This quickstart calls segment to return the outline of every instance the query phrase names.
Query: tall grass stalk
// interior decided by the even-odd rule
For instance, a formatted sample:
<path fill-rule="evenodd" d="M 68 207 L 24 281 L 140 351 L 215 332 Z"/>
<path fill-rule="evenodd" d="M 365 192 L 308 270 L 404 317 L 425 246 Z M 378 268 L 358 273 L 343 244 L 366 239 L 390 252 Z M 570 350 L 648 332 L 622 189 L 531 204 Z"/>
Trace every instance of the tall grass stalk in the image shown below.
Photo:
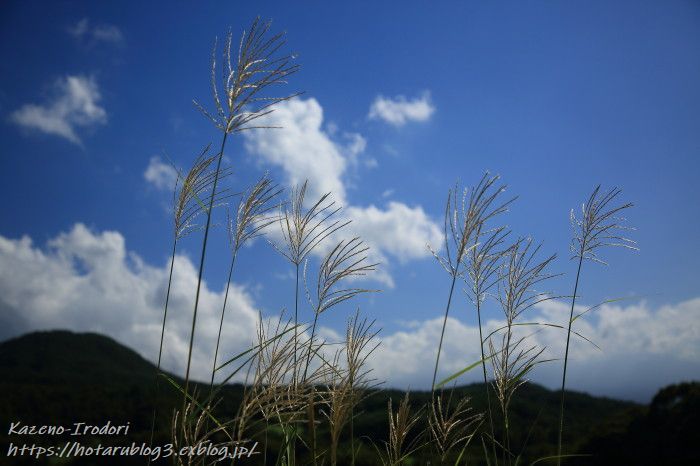
<path fill-rule="evenodd" d="M 298 327 L 299 317 L 299 292 L 300 266 L 311 252 L 315 249 L 327 238 L 350 223 L 349 221 L 331 220 L 340 210 L 330 198 L 331 192 L 323 195 L 309 207 L 305 209 L 306 194 L 309 181 L 305 181 L 300 187 L 296 187 L 292 190 L 289 202 L 289 208 L 285 207 L 283 212 L 279 216 L 283 245 L 270 242 L 273 247 L 294 266 L 295 276 L 295 300 L 294 323 Z M 294 352 L 295 370 L 293 380 L 297 383 L 298 375 L 296 371 L 297 365 L 298 333 L 295 328 L 294 337 Z"/>
<path fill-rule="evenodd" d="M 509 406 L 515 392 L 526 380 L 526 375 L 533 369 L 544 349 L 525 345 L 526 337 L 516 337 L 513 330 L 517 319 L 532 306 L 552 298 L 549 294 L 535 290 L 535 286 L 553 277 L 545 271 L 557 255 L 552 255 L 541 261 L 536 260 L 540 246 L 532 247 L 532 240 L 518 239 L 507 251 L 502 269 L 498 299 L 506 320 L 505 331 L 501 337 L 500 347 L 497 351 L 489 337 L 490 353 L 496 356 L 491 359 L 494 372 L 494 383 L 502 411 L 504 428 L 503 451 L 503 464 L 512 464 L 512 450 L 510 444 Z"/>
<path fill-rule="evenodd" d="M 211 375 L 210 392 L 213 387 L 225 314 L 235 263 L 240 249 L 245 243 L 262 234 L 263 230 L 278 219 L 269 215 L 276 206 L 272 203 L 281 191 L 265 175 L 253 186 L 240 202 L 236 213 L 235 220 L 229 215 L 229 240 L 232 256 L 227 279 L 215 349 L 213 366 Z"/>
<path fill-rule="evenodd" d="M 207 192 L 211 189 L 213 179 L 210 167 L 215 157 L 207 155 L 209 150 L 209 144 L 202 151 L 186 175 L 176 168 L 177 175 L 173 193 L 173 232 L 172 251 L 170 257 L 170 263 L 163 315 L 155 378 L 156 401 L 160 392 L 160 373 L 166 324 L 167 320 L 176 253 L 179 240 L 196 229 L 195 219 L 203 212 L 201 199 L 206 197 Z M 156 408 L 154 403 L 150 440 L 152 444 L 155 428 Z M 220 201 L 226 197 L 226 193 L 218 195 Z"/>
<path fill-rule="evenodd" d="M 201 287 L 212 215 L 225 147 L 229 134 L 251 129 L 270 127 L 263 125 L 256 125 L 254 121 L 270 113 L 274 104 L 289 99 L 295 95 L 280 97 L 263 97 L 260 93 L 270 86 L 286 82 L 285 78 L 297 71 L 298 65 L 290 64 L 294 56 L 275 57 L 276 52 L 284 45 L 283 33 L 268 37 L 270 23 L 261 23 L 257 17 L 248 31 L 243 33 L 239 45 L 236 66 L 232 66 L 231 53 L 232 36 L 229 34 L 223 54 L 224 68 L 223 90 L 225 99 L 223 105 L 220 98 L 216 76 L 216 45 L 212 53 L 211 68 L 212 91 L 216 110 L 215 117 L 195 102 L 200 109 L 223 133 L 220 150 L 217 154 L 216 167 L 206 215 L 206 222 L 199 265 L 197 286 L 189 342 L 187 364 L 185 376 L 185 393 L 184 404 L 188 393 L 192 355 Z"/>
<path fill-rule="evenodd" d="M 581 218 L 577 218 L 572 208 L 570 216 L 574 235 L 571 248 L 573 254 L 572 259 L 578 259 L 577 270 L 569 315 L 562 378 L 559 426 L 557 450 L 557 464 L 561 465 L 562 451 L 562 441 L 564 426 L 564 414 L 565 392 L 571 329 L 573 323 L 575 319 L 574 313 L 582 267 L 584 260 L 589 260 L 606 265 L 597 255 L 597 250 L 605 246 L 620 247 L 636 250 L 635 241 L 622 236 L 618 231 L 631 229 L 620 224 L 626 219 L 617 217 L 618 213 L 633 206 L 630 202 L 616 207 L 610 205 L 622 192 L 617 188 L 613 188 L 606 192 L 602 192 L 599 184 L 581 207 Z"/>
<path fill-rule="evenodd" d="M 431 249 L 432 253 L 451 277 L 451 281 L 436 358 L 431 386 L 431 390 L 434 394 L 437 374 L 447 321 L 457 278 L 463 273 L 460 267 L 465 256 L 474 246 L 470 244 L 480 227 L 491 218 L 506 210 L 511 201 L 500 204 L 494 204 L 498 196 L 505 188 L 495 186 L 500 177 L 485 173 L 477 186 L 470 189 L 464 189 L 460 200 L 458 185 L 448 192 L 448 197 L 445 210 L 444 229 L 444 236 L 445 258 L 441 257 Z"/>
<path fill-rule="evenodd" d="M 311 358 L 313 344 L 317 327 L 318 320 L 320 315 L 334 307 L 361 294 L 379 291 L 356 287 L 348 288 L 340 286 L 347 280 L 363 276 L 374 270 L 378 264 L 367 263 L 367 251 L 369 250 L 359 238 L 355 237 L 348 241 L 342 240 L 324 257 L 319 268 L 314 299 L 308 289 L 308 282 L 304 276 L 307 287 L 307 294 L 314 311 L 314 317 L 305 360 L 304 371 L 301 381 L 305 381 Z"/>
<path fill-rule="evenodd" d="M 491 436 L 491 443 L 494 460 L 497 465 L 497 458 L 495 442 L 495 424 L 493 418 L 493 412 L 490 386 L 488 382 L 486 365 L 487 359 L 484 348 L 484 342 L 481 309 L 487 294 L 499 281 L 498 267 L 503 256 L 508 252 L 500 249 L 505 240 L 510 233 L 505 227 L 498 227 L 491 231 L 481 231 L 485 228 L 481 224 L 477 229 L 474 240 L 474 245 L 470 252 L 469 263 L 469 276 L 471 284 L 472 300 L 476 309 L 479 332 L 481 363 L 487 403 L 487 411 Z"/>

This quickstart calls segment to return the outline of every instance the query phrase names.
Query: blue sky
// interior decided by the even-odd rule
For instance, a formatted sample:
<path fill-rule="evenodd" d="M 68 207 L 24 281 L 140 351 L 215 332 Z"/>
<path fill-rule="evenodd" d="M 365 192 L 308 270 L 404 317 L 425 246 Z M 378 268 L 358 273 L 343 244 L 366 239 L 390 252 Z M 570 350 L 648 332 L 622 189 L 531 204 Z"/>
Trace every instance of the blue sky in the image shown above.
<path fill-rule="evenodd" d="M 636 204 L 628 216 L 641 251 L 607 250 L 608 267 L 586 264 L 581 293 L 585 306 L 622 295 L 628 299 L 592 315 L 584 325 L 605 350 L 602 356 L 582 346 L 573 364 L 572 387 L 608 395 L 645 400 L 661 385 L 700 375 L 700 293 L 698 289 L 700 168 L 700 4 L 681 2 L 506 2 L 492 5 L 485 2 L 391 3 L 271 2 L 254 6 L 229 2 L 172 3 L 10 2 L 0 16 L 0 115 L 0 189 L 6 202 L 0 204 L 0 285 L 5 339 L 31 329 L 63 327 L 103 331 L 153 358 L 163 276 L 171 242 L 167 178 L 155 176 L 168 158 L 185 168 L 206 143 L 219 144 L 220 134 L 193 108 L 192 99 L 210 105 L 209 58 L 214 39 L 231 29 L 236 38 L 256 15 L 273 20 L 272 30 L 284 32 L 302 67 L 283 92 L 306 92 L 270 117 L 285 128 L 233 138 L 226 150 L 235 188 L 248 185 L 266 169 L 283 186 L 309 175 L 315 193 L 330 185 L 383 266 L 369 285 L 385 291 L 356 303 L 383 328 L 383 359 L 375 362 L 378 376 L 394 386 L 426 387 L 437 342 L 435 328 L 447 297 L 449 278 L 425 249 L 425 242 L 437 243 L 447 189 L 457 181 L 473 185 L 486 170 L 500 174 L 517 201 L 503 220 L 519 235 L 532 235 L 547 251 L 560 253 L 552 271 L 565 274 L 547 287 L 556 294 L 570 294 L 576 264 L 569 260 L 569 209 L 578 207 L 596 184 L 622 187 L 624 198 Z M 229 351 L 239 348 L 259 309 L 269 316 L 290 305 L 289 267 L 260 240 L 242 253 Z M 479 346 L 468 343 L 475 321 L 472 309 L 461 295 L 449 324 L 446 372 L 473 361 Z M 222 229 L 215 231 L 205 274 L 214 318 L 229 258 Z M 197 257 L 199 240 L 192 238 L 181 249 L 183 281 Z M 340 330 L 352 306 L 323 317 L 328 336 Z M 566 319 L 559 301 L 533 311 L 533 318 Z M 559 366 L 550 365 L 532 378 L 554 387 Z M 560 333 L 541 339 L 556 354 Z M 171 368 L 180 368 L 174 335 Z M 207 359 L 206 328 L 201 339 L 201 358 Z M 182 315 L 186 315 L 188 291 L 182 289 Z M 499 310 L 490 305 L 488 317 L 496 323 Z"/>

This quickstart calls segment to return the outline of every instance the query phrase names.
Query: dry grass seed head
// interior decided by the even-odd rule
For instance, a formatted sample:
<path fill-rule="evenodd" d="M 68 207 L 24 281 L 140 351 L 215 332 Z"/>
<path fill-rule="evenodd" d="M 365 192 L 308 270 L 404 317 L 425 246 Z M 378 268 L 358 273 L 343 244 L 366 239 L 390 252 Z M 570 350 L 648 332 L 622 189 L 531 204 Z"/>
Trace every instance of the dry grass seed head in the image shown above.
<path fill-rule="evenodd" d="M 502 258 L 509 249 L 501 247 L 510 233 L 505 227 L 498 227 L 492 230 L 484 231 L 483 225 L 478 227 L 474 240 L 474 245 L 466 256 L 469 287 L 467 293 L 472 302 L 480 305 L 485 300 L 488 293 L 499 281 L 499 267 Z"/>
<path fill-rule="evenodd" d="M 301 187 L 296 187 L 291 191 L 289 205 L 284 208 L 280 215 L 280 223 L 284 246 L 283 248 L 271 241 L 273 247 L 293 264 L 297 266 L 303 262 L 309 253 L 315 249 L 325 238 L 349 224 L 351 222 L 338 220 L 330 221 L 331 217 L 342 209 L 335 206 L 335 201 L 330 201 L 330 193 L 326 193 L 307 209 L 304 206 L 308 181 L 305 181 Z"/>
<path fill-rule="evenodd" d="M 527 376 L 537 363 L 545 348 L 539 348 L 535 346 L 526 346 L 527 337 L 508 338 L 507 334 L 501 335 L 500 350 L 495 348 L 491 339 L 488 340 L 494 377 L 492 382 L 503 413 L 507 412 L 513 396 L 518 388 L 528 381 Z"/>
<path fill-rule="evenodd" d="M 260 413 L 267 419 L 282 418 L 289 420 L 299 419 L 302 415 L 308 400 L 308 391 L 312 386 L 325 380 L 327 368 L 322 366 L 314 368 L 309 374 L 307 379 L 309 383 L 305 385 L 291 383 L 291 374 L 300 367 L 295 367 L 294 351 L 295 347 L 292 337 L 274 338 L 280 335 L 289 333 L 293 326 L 292 321 L 284 321 L 281 315 L 276 321 L 268 322 L 266 326 L 261 320 L 258 330 L 259 351 L 255 363 L 255 371 L 252 386 L 251 405 L 255 404 Z M 296 358 L 296 365 L 300 364 L 300 358 Z"/>
<path fill-rule="evenodd" d="M 542 260 L 536 260 L 541 246 L 533 246 L 532 239 L 518 239 L 505 253 L 500 276 L 498 300 L 506 319 L 506 325 L 501 335 L 500 348 L 496 349 L 490 336 L 488 337 L 489 349 L 494 375 L 494 384 L 502 410 L 506 412 L 515 390 L 526 381 L 526 375 L 534 368 L 544 350 L 533 346 L 526 346 L 527 337 L 516 337 L 513 333 L 513 327 L 517 318 L 528 309 L 537 304 L 552 298 L 551 293 L 536 291 L 535 286 L 555 276 L 545 271 L 557 255 L 552 255 Z"/>
<path fill-rule="evenodd" d="M 515 198 L 510 199 L 501 203 L 497 202 L 499 195 L 505 191 L 505 186 L 496 186 L 500 176 L 491 176 L 487 171 L 475 187 L 462 189 L 461 197 L 459 185 L 449 191 L 445 209 L 444 226 L 444 239 L 445 257 L 441 256 L 429 246 L 430 251 L 448 273 L 453 277 L 459 275 L 459 266 L 465 256 L 474 245 L 476 233 L 482 229 L 484 224 L 494 217 L 506 211 Z"/>
<path fill-rule="evenodd" d="M 415 435 L 412 432 L 421 417 L 422 409 L 411 415 L 411 410 L 408 391 L 399 405 L 398 410 L 394 414 L 391 398 L 388 402 L 389 438 L 385 445 L 387 463 L 391 465 L 398 465 L 406 458 L 423 446 L 420 433 Z"/>
<path fill-rule="evenodd" d="M 349 378 L 347 374 L 347 370 L 343 369 L 340 364 L 342 349 L 338 349 L 331 360 L 327 362 L 330 370 L 326 373 L 327 377 L 325 385 L 326 389 L 320 392 L 321 397 L 326 408 L 321 410 L 321 414 L 327 419 L 331 443 L 331 460 L 334 464 L 337 454 L 337 448 L 340 438 L 341 433 L 351 417 L 354 405 L 353 394 L 353 388 L 348 382 Z"/>
<path fill-rule="evenodd" d="M 342 240 L 328 253 L 324 257 L 320 265 L 316 285 L 315 303 L 309 291 L 306 271 L 304 267 L 304 280 L 306 284 L 307 298 L 316 314 L 320 314 L 335 306 L 360 294 L 379 291 L 361 288 L 344 288 L 337 286 L 345 280 L 363 276 L 368 272 L 373 271 L 378 264 L 374 263 L 367 263 L 368 257 L 366 253 L 369 249 L 359 238 L 355 237 L 348 241 Z"/>
<path fill-rule="evenodd" d="M 229 216 L 229 239 L 231 247 L 234 253 L 246 242 L 262 234 L 265 228 L 278 220 L 278 216 L 270 214 L 279 206 L 275 201 L 282 190 L 269 179 L 266 173 L 242 198 L 237 209 L 235 220 Z"/>
<path fill-rule="evenodd" d="M 211 428 L 209 421 L 212 419 L 210 414 L 214 407 L 211 403 L 202 408 L 192 401 L 185 403 L 184 411 L 175 410 L 172 419 L 171 430 L 172 442 L 175 450 L 178 451 L 182 448 L 196 445 L 205 444 L 209 442 L 215 447 L 222 447 L 230 442 L 217 443 L 213 442 L 213 438 L 222 432 L 230 441 L 231 437 L 227 431 L 229 423 L 217 425 Z M 200 465 L 209 464 L 207 456 L 183 455 L 174 457 L 177 465 L 182 466 Z"/>
<path fill-rule="evenodd" d="M 256 18 L 247 32 L 243 32 L 238 48 L 235 66 L 232 61 L 233 50 L 231 32 L 227 37 L 223 52 L 222 83 L 217 83 L 216 44 L 213 48 L 211 62 L 211 85 L 216 111 L 214 116 L 195 100 L 196 107 L 222 131 L 230 133 L 256 128 L 268 128 L 271 126 L 255 125 L 253 121 L 272 112 L 272 106 L 300 94 L 297 93 L 280 97 L 263 96 L 263 91 L 274 85 L 286 83 L 286 78 L 299 70 L 299 65 L 293 63 L 295 56 L 292 54 L 277 56 L 278 51 L 286 44 L 284 32 L 274 35 L 269 34 L 271 23 Z M 223 88 L 223 100 L 219 93 L 219 85 Z"/>
<path fill-rule="evenodd" d="M 606 192 L 602 192 L 599 184 L 594 190 L 587 201 L 581 208 L 581 217 L 577 218 L 572 208 L 571 213 L 571 224 L 574 231 L 574 235 L 571 246 L 572 258 L 586 259 L 605 264 L 596 254 L 597 249 L 605 246 L 620 247 L 637 250 L 636 242 L 621 235 L 621 231 L 635 229 L 622 225 L 625 219 L 616 215 L 634 205 L 630 203 L 614 206 L 610 205 L 622 192 L 617 188 L 613 188 Z"/>
<path fill-rule="evenodd" d="M 196 159 L 189 171 L 184 175 L 176 168 L 177 174 L 173 205 L 174 227 L 175 238 L 180 239 L 198 228 L 194 223 L 195 218 L 208 210 L 204 202 L 210 198 L 215 178 L 215 170 L 210 168 L 219 154 L 207 155 L 210 146 L 208 144 Z M 220 205 L 231 195 L 228 189 L 217 190 L 214 206 Z M 219 179 L 229 176 L 231 172 L 229 168 L 222 168 L 219 173 Z"/>
<path fill-rule="evenodd" d="M 375 320 L 369 321 L 366 318 L 360 319 L 359 309 L 348 321 L 346 328 L 345 355 L 349 381 L 350 386 L 367 390 L 377 385 L 374 380 L 370 378 L 371 369 L 364 369 L 368 358 L 381 344 L 375 339 L 381 330 L 374 328 Z"/>
<path fill-rule="evenodd" d="M 498 300 L 508 323 L 512 324 L 523 312 L 537 304 L 552 298 L 550 293 L 537 291 L 535 286 L 558 275 L 548 273 L 546 269 L 555 260 L 556 253 L 540 261 L 535 260 L 541 248 L 541 244 L 534 247 L 531 238 L 525 239 L 520 238 L 504 253 L 505 264 L 501 265 Z"/>
<path fill-rule="evenodd" d="M 452 450 L 466 444 L 474 434 L 475 426 L 482 418 L 482 414 L 471 414 L 470 398 L 465 397 L 460 399 L 457 403 L 452 405 L 451 394 L 445 402 L 444 396 L 438 396 L 432 399 L 428 416 L 429 431 L 443 462 Z"/>

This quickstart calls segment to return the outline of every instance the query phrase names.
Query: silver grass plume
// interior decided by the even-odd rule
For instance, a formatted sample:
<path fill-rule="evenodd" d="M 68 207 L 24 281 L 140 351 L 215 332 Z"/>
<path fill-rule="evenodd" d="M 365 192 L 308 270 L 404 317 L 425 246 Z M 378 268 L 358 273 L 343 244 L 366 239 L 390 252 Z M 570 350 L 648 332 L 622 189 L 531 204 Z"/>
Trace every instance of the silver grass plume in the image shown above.
<path fill-rule="evenodd" d="M 238 205 L 235 220 L 229 215 L 228 229 L 232 255 L 226 287 L 215 349 L 214 360 L 211 377 L 210 391 L 213 387 L 217 364 L 224 319 L 233 272 L 239 249 L 248 241 L 262 234 L 263 230 L 276 221 L 277 217 L 270 214 L 279 206 L 274 202 L 282 191 L 264 174 L 256 184 L 245 193 Z"/>
<path fill-rule="evenodd" d="M 284 246 L 271 242 L 272 246 L 295 266 L 299 266 L 312 251 L 327 237 L 350 223 L 350 221 L 335 220 L 330 221 L 333 216 L 340 211 L 341 207 L 335 205 L 335 201 L 330 200 L 331 193 L 324 194 L 312 205 L 308 208 L 304 207 L 308 182 L 306 180 L 302 185 L 294 188 L 291 193 L 288 205 L 284 207 L 279 217 Z"/>
<path fill-rule="evenodd" d="M 196 159 L 191 168 L 184 174 L 176 168 L 177 173 L 176 184 L 173 197 L 174 238 L 178 240 L 199 228 L 193 221 L 202 213 L 206 214 L 208 210 L 206 204 L 210 199 L 215 178 L 215 171 L 211 168 L 219 154 L 208 155 L 210 145 L 207 145 Z M 231 196 L 228 189 L 217 191 L 213 204 L 218 205 Z M 219 178 L 229 176 L 231 172 L 227 167 L 219 171 Z"/>
<path fill-rule="evenodd" d="M 572 258 L 579 258 L 605 264 L 596 254 L 597 250 L 603 247 L 623 247 L 628 249 L 637 250 L 636 242 L 622 235 L 621 231 L 635 229 L 623 225 L 625 219 L 616 215 L 633 206 L 632 202 L 616 206 L 610 205 L 621 193 L 621 189 L 613 188 L 606 192 L 601 192 L 600 184 L 593 191 L 586 203 L 582 204 L 580 219 L 576 216 L 573 208 L 570 215 L 571 223 L 574 233 L 571 246 Z"/>
<path fill-rule="evenodd" d="M 476 426 L 482 418 L 482 414 L 473 414 L 470 405 L 470 398 L 463 397 L 453 405 L 450 395 L 446 401 L 442 395 L 431 400 L 428 416 L 428 426 L 431 437 L 440 458 L 440 464 L 444 464 L 450 452 L 456 448 L 465 448 L 475 433 Z"/>
<path fill-rule="evenodd" d="M 488 337 L 489 349 L 494 375 L 493 385 L 499 401 L 504 420 L 504 463 L 506 455 L 510 455 L 509 421 L 508 415 L 509 405 L 516 390 L 527 381 L 526 377 L 538 362 L 544 349 L 533 346 L 527 346 L 527 337 L 516 337 L 513 332 L 513 327 L 517 325 L 516 320 L 527 310 L 539 303 L 552 299 L 551 293 L 537 291 L 535 287 L 545 281 L 555 276 L 545 271 L 556 257 L 556 253 L 542 260 L 536 260 L 541 245 L 533 247 L 532 239 L 518 239 L 505 254 L 500 276 L 498 301 L 506 319 L 505 330 L 501 336 L 499 348 L 496 349 L 490 336 Z"/>
<path fill-rule="evenodd" d="M 277 56 L 277 52 L 286 44 L 285 33 L 280 33 L 269 36 L 271 21 L 263 22 L 257 17 L 248 31 L 243 33 L 236 53 L 232 45 L 232 36 L 230 32 L 226 39 L 222 59 L 223 63 L 221 83 L 217 81 L 216 43 L 212 52 L 211 63 L 211 85 L 216 111 L 212 114 L 196 101 L 193 102 L 201 112 L 214 123 L 216 127 L 227 134 L 257 128 L 270 128 L 271 126 L 255 125 L 254 121 L 272 112 L 274 104 L 294 98 L 298 93 L 277 97 L 263 96 L 263 91 L 272 86 L 287 83 L 286 78 L 299 70 L 299 65 L 292 63 L 296 57 L 292 54 Z"/>
<path fill-rule="evenodd" d="M 304 382 L 307 369 L 310 362 L 316 329 L 319 317 L 323 313 L 337 305 L 361 294 L 379 291 L 363 288 L 341 286 L 346 280 L 366 275 L 369 271 L 374 271 L 377 264 L 367 262 L 368 257 L 366 253 L 370 249 L 364 245 L 358 236 L 349 240 L 342 240 L 324 256 L 320 264 L 316 281 L 315 296 L 312 297 L 308 287 L 306 266 L 304 270 L 304 280 L 307 291 L 307 298 L 314 312 L 314 318 L 311 333 L 307 350 L 306 363 L 302 380 Z"/>
<path fill-rule="evenodd" d="M 444 239 L 445 257 L 441 256 L 428 245 L 430 251 L 452 278 L 448 299 L 446 305 L 431 387 L 434 393 L 445 330 L 457 277 L 463 276 L 463 271 L 460 266 L 468 252 L 478 245 L 478 233 L 482 230 L 485 223 L 494 217 L 507 210 L 509 205 L 515 200 L 514 198 L 500 203 L 497 197 L 505 190 L 505 186 L 496 186 L 500 176 L 490 176 L 487 171 L 482 177 L 479 183 L 470 189 L 465 188 L 460 196 L 458 186 L 448 192 L 448 197 L 445 209 L 444 226 Z"/>
<path fill-rule="evenodd" d="M 277 251 L 294 265 L 295 273 L 294 343 L 295 351 L 298 347 L 298 314 L 300 265 L 313 250 L 326 238 L 350 223 L 350 221 L 330 220 L 341 208 L 335 206 L 335 201 L 330 201 L 330 193 L 324 194 L 313 204 L 308 208 L 304 207 L 308 181 L 305 181 L 301 187 L 297 186 L 292 190 L 289 202 L 280 214 L 279 220 L 284 244 L 279 245 L 272 241 L 269 242 Z M 294 382 L 297 383 L 297 373 L 294 372 Z M 296 350 L 295 352 L 295 368 L 297 367 Z"/>
<path fill-rule="evenodd" d="M 597 254 L 598 250 L 604 247 L 623 247 L 628 249 L 637 250 L 636 242 L 622 235 L 621 231 L 634 229 L 623 225 L 624 218 L 618 217 L 619 213 L 633 206 L 630 202 L 616 206 L 612 204 L 620 194 L 621 190 L 615 187 L 606 192 L 600 191 L 602 186 L 598 185 L 581 208 L 581 218 L 576 217 L 573 208 L 570 215 L 571 223 L 574 232 L 571 247 L 572 259 L 578 258 L 578 264 L 571 304 L 565 349 L 561 391 L 560 416 L 557 456 L 557 464 L 561 463 L 563 429 L 564 429 L 564 404 L 570 340 L 574 318 L 574 313 L 582 267 L 584 260 L 589 260 L 607 265 Z"/>

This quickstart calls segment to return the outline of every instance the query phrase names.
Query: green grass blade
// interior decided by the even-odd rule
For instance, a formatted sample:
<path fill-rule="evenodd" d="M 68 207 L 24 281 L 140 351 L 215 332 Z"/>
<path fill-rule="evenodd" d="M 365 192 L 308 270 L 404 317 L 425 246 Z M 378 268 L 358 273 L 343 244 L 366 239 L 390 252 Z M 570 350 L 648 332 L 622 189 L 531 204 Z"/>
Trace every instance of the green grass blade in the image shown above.
<path fill-rule="evenodd" d="M 530 466 L 532 466 L 540 462 L 559 458 L 578 457 L 591 457 L 594 455 L 588 454 L 565 454 L 561 455 L 554 455 L 540 458 L 531 463 Z"/>
<path fill-rule="evenodd" d="M 435 389 L 440 388 L 446 384 L 478 366 L 492 358 L 495 355 L 492 355 L 485 358 L 479 360 L 469 365 L 463 369 L 455 373 L 443 380 L 436 384 Z"/>
<path fill-rule="evenodd" d="M 185 392 L 184 388 L 179 385 L 175 380 L 168 376 L 164 372 L 159 374 L 166 379 L 169 383 L 184 395 L 191 401 L 200 409 L 207 414 L 207 415 L 221 430 L 225 432 L 225 427 L 209 410 L 205 408 L 190 394 Z"/>

